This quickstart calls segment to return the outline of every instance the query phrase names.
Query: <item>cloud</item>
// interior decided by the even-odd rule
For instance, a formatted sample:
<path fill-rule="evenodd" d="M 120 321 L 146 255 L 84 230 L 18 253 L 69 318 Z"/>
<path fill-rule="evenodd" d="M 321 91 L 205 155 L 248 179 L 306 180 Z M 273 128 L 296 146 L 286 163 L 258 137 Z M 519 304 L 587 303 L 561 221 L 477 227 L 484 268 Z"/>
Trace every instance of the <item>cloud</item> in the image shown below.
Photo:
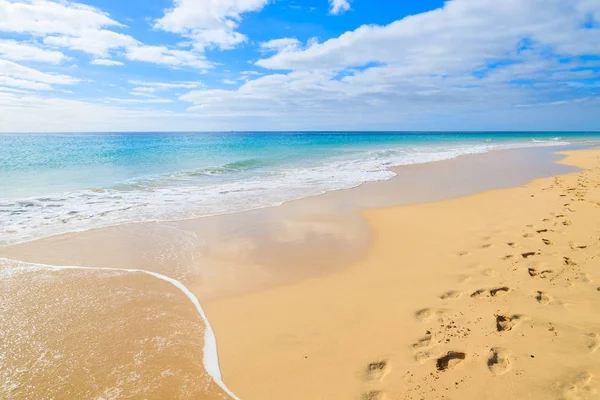
<path fill-rule="evenodd" d="M 298 39 L 292 38 L 281 38 L 279 39 L 275 39 L 265 42 L 260 43 L 260 50 L 267 52 L 283 52 L 299 50 L 300 42 Z"/>
<path fill-rule="evenodd" d="M 23 89 L 34 90 L 43 90 L 47 91 L 52 90 L 52 86 L 46 83 L 43 83 L 13 78 L 8 76 L 4 76 L 0 75 L 0 85 L 10 86 Z"/>
<path fill-rule="evenodd" d="M 206 48 L 215 47 L 221 49 L 231 49 L 247 41 L 247 37 L 236 31 L 244 13 L 260 11 L 270 0 L 174 0 L 173 8 L 166 10 L 164 16 L 155 22 L 155 28 L 178 34 L 191 39 L 196 50 L 202 51 Z"/>
<path fill-rule="evenodd" d="M 156 92 L 157 89 L 152 87 L 134 87 L 132 90 L 134 91 L 148 93 L 152 93 Z"/>
<path fill-rule="evenodd" d="M 129 80 L 128 82 L 129 84 L 165 90 L 185 88 L 190 89 L 196 88 L 203 85 L 201 82 L 151 82 L 135 80 Z"/>
<path fill-rule="evenodd" d="M 43 40 L 44 44 L 61 47 L 84 52 L 95 56 L 106 57 L 110 50 L 138 45 L 138 41 L 130 36 L 103 29 L 91 29 L 79 32 L 80 36 L 68 36 L 64 35 L 58 36 L 46 36 Z"/>
<path fill-rule="evenodd" d="M 126 58 L 132 61 L 140 61 L 175 67 L 190 67 L 202 70 L 205 70 L 213 67 L 212 63 L 208 62 L 202 54 L 183 50 L 174 50 L 170 49 L 165 46 L 154 46 L 140 45 L 138 46 L 130 47 L 126 49 Z"/>
<path fill-rule="evenodd" d="M 164 104 L 171 103 L 174 101 L 170 99 L 158 98 L 140 99 L 130 98 L 132 99 L 124 98 L 107 98 L 106 101 L 111 102 L 129 104 L 136 104 L 134 103 L 141 104 L 145 103 L 148 104 Z"/>
<path fill-rule="evenodd" d="M 508 0 L 500 2 L 495 0 L 453 0 L 445 3 L 443 8 L 404 18 L 385 26 L 373 25 L 364 25 L 335 38 L 294 51 L 283 51 L 269 58 L 257 61 L 257 65 L 272 69 L 303 69 L 359 67 L 374 63 L 412 66 L 416 69 L 425 69 L 426 73 L 444 73 L 481 67 L 497 60 L 516 59 L 530 51 L 545 52 L 551 51 L 569 56 L 592 52 L 596 54 L 600 53 L 600 29 L 585 29 L 584 24 L 591 12 L 597 12 L 600 4 L 583 0 L 564 2 L 556 0 Z"/>
<path fill-rule="evenodd" d="M 80 80 L 66 75 L 46 73 L 9 61 L 0 59 L 0 76 L 8 77 L 25 80 L 49 84 L 70 85 L 75 84 L 80 82 Z"/>
<path fill-rule="evenodd" d="M 91 61 L 91 64 L 97 65 L 110 66 L 122 66 L 125 64 L 124 63 L 119 61 L 107 59 L 95 59 Z"/>
<path fill-rule="evenodd" d="M 33 0 L 18 1 L 6 0 L 0 0 L 0 31 L 20 33 L 27 33 L 37 36 L 44 36 L 50 34 L 59 34 L 75 36 L 80 36 L 80 33 L 108 26 L 121 27 L 121 24 L 111 19 L 108 14 L 88 5 L 74 2 L 63 1 Z"/>
<path fill-rule="evenodd" d="M 334 15 L 338 15 L 350 10 L 351 8 L 350 4 L 348 0 L 329 0 L 330 8 L 330 14 Z"/>
<path fill-rule="evenodd" d="M 4 40 L 0 39 L 0 55 L 2 58 L 14 61 L 31 61 L 54 64 L 57 64 L 70 59 L 62 53 L 57 51 L 47 50 L 40 48 L 37 43 L 33 44 L 20 42 L 13 40 Z"/>
<path fill-rule="evenodd" d="M 229 85 L 233 85 L 237 84 L 237 82 L 233 80 L 229 79 L 223 79 L 221 82 L 224 84 Z"/>

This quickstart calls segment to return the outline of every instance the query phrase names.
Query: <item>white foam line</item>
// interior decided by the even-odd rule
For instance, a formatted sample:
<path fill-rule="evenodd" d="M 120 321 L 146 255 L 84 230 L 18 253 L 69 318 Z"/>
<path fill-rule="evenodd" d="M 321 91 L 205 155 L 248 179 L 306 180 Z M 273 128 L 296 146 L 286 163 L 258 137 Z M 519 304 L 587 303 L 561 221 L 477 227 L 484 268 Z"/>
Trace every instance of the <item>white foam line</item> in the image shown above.
<path fill-rule="evenodd" d="M 0 257 L 0 261 L 5 261 L 16 262 L 22 265 L 32 265 L 39 268 L 58 270 L 97 270 L 114 271 L 134 273 L 143 273 L 157 278 L 170 283 L 182 291 L 195 306 L 205 325 L 203 356 L 203 364 L 206 370 L 218 386 L 222 388 L 225 392 L 235 400 L 240 400 L 223 382 L 219 364 L 216 337 L 205 313 L 196 296 L 184 285 L 179 281 L 164 275 L 150 271 L 138 269 L 104 268 L 100 267 L 68 266 L 58 266 L 34 263 L 27 263 L 17 260 Z M 33 268 L 23 267 L 19 269 L 37 269 Z"/>

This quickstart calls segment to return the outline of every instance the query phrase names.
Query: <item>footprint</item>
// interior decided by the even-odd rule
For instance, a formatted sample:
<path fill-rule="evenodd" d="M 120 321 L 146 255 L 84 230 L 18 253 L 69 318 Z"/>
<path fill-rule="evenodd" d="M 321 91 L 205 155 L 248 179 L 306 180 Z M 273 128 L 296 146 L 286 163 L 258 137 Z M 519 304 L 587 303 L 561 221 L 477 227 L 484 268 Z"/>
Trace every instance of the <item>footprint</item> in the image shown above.
<path fill-rule="evenodd" d="M 568 382 L 562 386 L 563 398 L 566 399 L 577 399 L 588 398 L 587 394 L 591 395 L 594 391 L 590 384 L 593 377 L 591 373 L 584 371 L 575 376 L 570 382 Z"/>
<path fill-rule="evenodd" d="M 522 236 L 525 238 L 529 238 L 534 236 L 535 235 L 531 233 L 527 233 Z"/>
<path fill-rule="evenodd" d="M 365 379 L 369 381 L 382 381 L 389 372 L 390 368 L 387 360 L 382 360 L 380 361 L 372 362 L 368 364 L 365 370 Z"/>
<path fill-rule="evenodd" d="M 593 353 L 597 351 L 600 347 L 600 338 L 598 334 L 593 333 L 589 333 L 587 336 L 589 337 L 588 350 L 589 348 L 590 353 Z"/>
<path fill-rule="evenodd" d="M 569 220 L 564 220 L 562 224 L 566 226 L 568 226 L 572 224 L 573 223 Z"/>
<path fill-rule="evenodd" d="M 507 315 L 496 315 L 496 324 L 497 330 L 500 332 L 513 330 L 512 329 L 514 326 L 513 318 L 512 318 Z"/>
<path fill-rule="evenodd" d="M 536 252 L 534 251 L 530 252 L 526 252 L 521 254 L 522 257 L 526 259 L 528 258 L 536 255 Z"/>
<path fill-rule="evenodd" d="M 466 354 L 462 352 L 450 351 L 445 356 L 438 358 L 436 363 L 436 367 L 438 371 L 445 371 L 455 367 L 464 361 L 466 357 Z"/>
<path fill-rule="evenodd" d="M 491 349 L 491 353 L 487 363 L 489 370 L 496 376 L 502 375 L 508 372 L 511 368 L 511 361 L 510 352 L 504 348 L 496 347 Z"/>
<path fill-rule="evenodd" d="M 546 305 L 552 302 L 552 297 L 546 293 L 542 291 L 538 291 L 536 297 L 536 299 L 540 304 L 545 305 Z"/>
<path fill-rule="evenodd" d="M 434 315 L 434 314 L 432 310 L 428 308 L 423 308 L 425 309 L 418 310 L 415 314 L 415 318 L 420 322 L 426 322 L 430 320 L 431 320 Z"/>
<path fill-rule="evenodd" d="M 384 393 L 385 392 L 377 390 L 373 390 L 375 391 L 369 391 L 362 394 L 361 395 L 361 400 L 386 400 L 387 398 Z"/>
<path fill-rule="evenodd" d="M 570 266 L 576 266 L 577 264 L 574 260 L 569 257 L 565 257 L 567 256 L 563 257 L 565 265 Z"/>
<path fill-rule="evenodd" d="M 506 287 L 502 287 L 490 290 L 490 295 L 493 297 L 495 297 L 499 295 L 505 294 L 511 291 L 511 289 L 510 288 L 505 286 Z"/>
<path fill-rule="evenodd" d="M 484 289 L 481 289 L 477 290 L 470 295 L 470 297 L 474 298 L 478 298 L 481 297 L 487 293 L 488 291 Z"/>
<path fill-rule="evenodd" d="M 458 253 L 458 257 L 459 255 L 460 257 L 470 255 L 470 252 L 466 251 L 462 251 Z"/>
<path fill-rule="evenodd" d="M 535 277 L 538 276 L 543 279 L 547 278 L 549 275 L 553 273 L 553 271 L 551 270 L 538 271 L 537 269 L 532 267 L 528 269 L 528 272 L 531 277 Z"/>
<path fill-rule="evenodd" d="M 489 243 L 487 243 L 483 245 L 482 244 L 481 248 L 485 249 L 493 247 L 493 244 Z"/>
<path fill-rule="evenodd" d="M 543 238 L 542 240 L 545 245 L 552 245 L 555 243 L 552 240 Z"/>
<path fill-rule="evenodd" d="M 414 354 L 414 360 L 422 364 L 434 358 L 438 357 L 437 355 L 429 351 L 422 351 Z"/>
<path fill-rule="evenodd" d="M 428 333 L 427 335 L 419 339 L 416 343 L 412 344 L 413 349 L 420 349 L 429 347 L 435 344 L 434 338 L 432 334 Z"/>
<path fill-rule="evenodd" d="M 449 291 L 440 296 L 441 299 L 455 299 L 459 298 L 462 294 L 461 292 L 453 291 Z"/>
<path fill-rule="evenodd" d="M 539 234 L 543 233 L 547 233 L 548 231 L 548 229 L 542 229 L 535 231 Z"/>

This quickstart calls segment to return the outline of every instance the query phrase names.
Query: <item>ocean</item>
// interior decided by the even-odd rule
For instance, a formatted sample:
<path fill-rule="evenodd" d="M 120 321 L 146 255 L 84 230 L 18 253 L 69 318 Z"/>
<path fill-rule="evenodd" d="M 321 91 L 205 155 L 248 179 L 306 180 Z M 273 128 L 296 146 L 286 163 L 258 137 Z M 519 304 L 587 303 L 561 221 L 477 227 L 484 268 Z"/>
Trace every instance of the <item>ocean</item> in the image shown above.
<path fill-rule="evenodd" d="M 287 201 L 357 186 L 364 182 L 385 180 L 395 176 L 388 167 L 445 160 L 468 154 L 484 153 L 492 150 L 525 147 L 563 145 L 571 143 L 600 141 L 600 133 L 539 132 L 475 133 L 284 132 L 280 133 L 250 132 L 220 133 L 118 133 L 44 134 L 0 134 L 0 246 L 32 240 L 52 235 L 130 222 L 186 219 L 279 205 Z"/>

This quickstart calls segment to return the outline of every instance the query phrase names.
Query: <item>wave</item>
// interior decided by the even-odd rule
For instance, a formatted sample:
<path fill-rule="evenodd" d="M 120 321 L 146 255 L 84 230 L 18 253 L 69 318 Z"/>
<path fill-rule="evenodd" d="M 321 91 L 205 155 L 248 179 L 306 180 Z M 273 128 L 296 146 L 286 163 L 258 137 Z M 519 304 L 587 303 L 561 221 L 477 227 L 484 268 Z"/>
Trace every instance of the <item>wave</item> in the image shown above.
<path fill-rule="evenodd" d="M 90 189 L 39 197 L 0 200 L 0 246 L 32 240 L 53 235 L 133 222 L 177 220 L 229 213 L 280 205 L 288 201 L 321 194 L 334 190 L 351 188 L 366 182 L 390 179 L 395 175 L 389 167 L 440 161 L 455 158 L 461 155 L 483 153 L 493 150 L 522 147 L 553 146 L 569 143 L 553 140 L 492 143 L 481 142 L 446 145 L 419 145 L 363 150 L 331 155 L 327 158 L 307 158 L 292 164 L 275 164 L 264 159 L 244 159 L 214 168 L 206 168 L 149 178 L 107 189 Z M 221 179 L 206 179 L 209 174 L 221 174 Z"/>

